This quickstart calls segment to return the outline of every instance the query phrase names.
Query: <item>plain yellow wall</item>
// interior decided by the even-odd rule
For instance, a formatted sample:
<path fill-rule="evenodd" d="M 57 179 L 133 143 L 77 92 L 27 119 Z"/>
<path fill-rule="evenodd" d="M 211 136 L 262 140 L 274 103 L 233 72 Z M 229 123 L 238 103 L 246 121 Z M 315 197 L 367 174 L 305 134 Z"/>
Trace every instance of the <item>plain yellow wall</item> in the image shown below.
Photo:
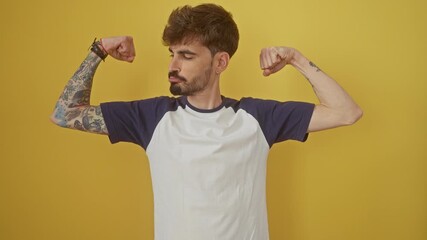
<path fill-rule="evenodd" d="M 271 240 L 427 240 L 427 234 L 427 83 L 427 29 L 426 0 L 392 1 L 376 0 L 284 1 L 274 0 L 254 1 L 215 1 L 233 13 L 241 34 L 240 46 L 222 80 L 222 93 L 231 97 L 251 96 L 281 100 L 298 100 L 315 102 L 316 98 L 304 77 L 291 68 L 265 79 L 259 70 L 258 55 L 261 48 L 273 45 L 285 45 L 297 48 L 346 88 L 365 111 L 364 117 L 355 126 L 311 134 L 307 143 L 287 142 L 273 146 L 268 164 L 268 204 Z M 153 200 L 148 164 L 143 150 L 136 145 L 126 144 L 110 145 L 107 137 L 62 129 L 51 124 L 48 118 L 63 87 L 84 58 L 94 37 L 128 34 L 135 37 L 137 57 L 133 64 L 117 62 L 109 58 L 98 70 L 93 87 L 92 104 L 105 101 L 138 99 L 168 94 L 167 69 L 170 54 L 161 43 L 161 33 L 171 10 L 181 5 L 202 3 L 198 1 L 167 0 L 163 1 L 57 1 L 51 0 L 29 1 L 2 1 L 0 5 L 0 76 L 1 146 L 0 163 L 0 240 L 135 239 L 153 239 Z"/>

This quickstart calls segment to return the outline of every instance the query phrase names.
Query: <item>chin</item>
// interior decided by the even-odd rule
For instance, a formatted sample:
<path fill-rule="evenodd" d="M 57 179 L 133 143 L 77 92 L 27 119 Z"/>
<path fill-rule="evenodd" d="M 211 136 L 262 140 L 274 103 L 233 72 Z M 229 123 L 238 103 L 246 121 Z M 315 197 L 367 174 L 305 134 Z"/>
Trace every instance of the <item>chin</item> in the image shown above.
<path fill-rule="evenodd" d="M 172 83 L 169 90 L 170 90 L 171 94 L 175 96 L 177 96 L 184 95 L 182 91 L 182 88 L 175 83 Z"/>

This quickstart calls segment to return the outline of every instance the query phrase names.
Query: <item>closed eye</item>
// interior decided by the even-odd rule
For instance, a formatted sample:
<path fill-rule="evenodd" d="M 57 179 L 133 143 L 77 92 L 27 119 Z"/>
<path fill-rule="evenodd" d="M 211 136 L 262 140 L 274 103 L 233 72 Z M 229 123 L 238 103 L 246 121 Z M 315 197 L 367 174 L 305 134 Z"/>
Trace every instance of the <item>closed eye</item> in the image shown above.
<path fill-rule="evenodd" d="M 190 60 L 194 58 L 195 55 L 196 57 L 196 53 L 193 52 L 189 50 L 181 50 L 177 51 L 177 54 L 181 57 L 186 60 Z M 171 52 L 170 57 L 174 57 L 175 53 L 169 48 L 170 54 Z"/>
<path fill-rule="evenodd" d="M 183 58 L 189 60 L 193 59 L 193 55 L 187 54 L 182 54 Z"/>
<path fill-rule="evenodd" d="M 178 55 L 186 60 L 190 60 L 194 58 L 193 55 L 189 54 L 180 54 Z M 174 57 L 174 54 L 172 54 L 168 55 L 172 58 Z"/>

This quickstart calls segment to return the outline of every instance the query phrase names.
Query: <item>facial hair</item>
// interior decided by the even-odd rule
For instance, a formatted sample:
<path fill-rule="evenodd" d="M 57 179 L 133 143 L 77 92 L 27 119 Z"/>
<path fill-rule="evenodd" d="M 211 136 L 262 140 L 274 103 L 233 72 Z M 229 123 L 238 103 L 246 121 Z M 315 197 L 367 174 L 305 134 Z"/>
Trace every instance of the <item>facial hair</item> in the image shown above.
<path fill-rule="evenodd" d="M 169 73 L 169 77 L 172 76 L 181 80 L 182 80 L 182 82 L 176 83 L 171 83 L 170 90 L 171 93 L 176 96 L 179 95 L 187 96 L 191 96 L 206 89 L 207 86 L 212 72 L 212 68 L 210 67 L 203 73 L 205 74 L 201 75 L 195 77 L 189 81 L 185 78 L 179 75 L 177 71 L 173 71 Z"/>

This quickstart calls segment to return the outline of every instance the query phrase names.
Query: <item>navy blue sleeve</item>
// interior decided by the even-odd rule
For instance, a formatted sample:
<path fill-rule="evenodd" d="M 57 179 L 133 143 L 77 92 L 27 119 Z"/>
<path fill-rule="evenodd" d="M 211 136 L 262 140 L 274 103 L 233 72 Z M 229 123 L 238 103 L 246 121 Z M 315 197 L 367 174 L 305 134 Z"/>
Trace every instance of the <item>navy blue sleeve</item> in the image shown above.
<path fill-rule="evenodd" d="M 163 97 L 149 99 L 129 102 L 111 102 L 100 104 L 102 112 L 108 131 L 111 143 L 124 142 L 129 142 L 137 144 L 146 149 L 150 141 L 154 131 L 158 123 L 164 115 L 168 111 L 177 106 L 175 98 Z"/>
<path fill-rule="evenodd" d="M 314 108 L 314 104 L 302 102 L 280 102 L 272 100 L 265 100 L 249 98 L 241 99 L 240 107 L 256 118 L 263 132 L 270 147 L 275 143 L 281 142 L 287 140 L 295 140 L 303 142 L 307 139 L 308 135 L 307 131 Z"/>

